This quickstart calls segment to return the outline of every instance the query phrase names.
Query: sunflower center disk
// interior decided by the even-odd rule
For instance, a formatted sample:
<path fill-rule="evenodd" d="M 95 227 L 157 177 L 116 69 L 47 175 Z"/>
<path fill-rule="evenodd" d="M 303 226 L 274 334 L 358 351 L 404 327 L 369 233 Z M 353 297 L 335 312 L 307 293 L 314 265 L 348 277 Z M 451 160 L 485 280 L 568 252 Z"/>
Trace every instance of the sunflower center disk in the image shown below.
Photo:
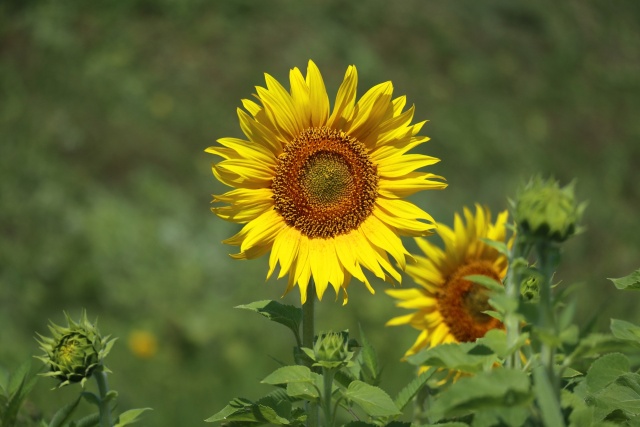
<path fill-rule="evenodd" d="M 484 336 L 491 329 L 502 327 L 502 322 L 484 313 L 492 308 L 488 302 L 489 296 L 488 291 L 485 287 L 462 278 L 471 275 L 484 275 L 500 281 L 500 277 L 489 262 L 483 261 L 475 261 L 460 268 L 450 276 L 437 298 L 439 310 L 457 341 L 462 342 L 473 341 Z"/>
<path fill-rule="evenodd" d="M 279 157 L 275 175 L 272 185 L 276 209 L 290 226 L 294 227 L 310 238 L 329 238 L 355 230 L 372 212 L 377 196 L 378 177 L 377 168 L 370 159 L 366 147 L 359 141 L 338 130 L 323 127 L 307 129 L 285 147 L 283 152 Z"/>
<path fill-rule="evenodd" d="M 353 178 L 349 166 L 341 156 L 330 152 L 319 152 L 308 159 L 306 167 L 301 174 L 300 183 L 302 188 L 306 191 L 308 199 L 312 204 L 322 206 L 328 206 L 347 199 L 353 193 Z"/>

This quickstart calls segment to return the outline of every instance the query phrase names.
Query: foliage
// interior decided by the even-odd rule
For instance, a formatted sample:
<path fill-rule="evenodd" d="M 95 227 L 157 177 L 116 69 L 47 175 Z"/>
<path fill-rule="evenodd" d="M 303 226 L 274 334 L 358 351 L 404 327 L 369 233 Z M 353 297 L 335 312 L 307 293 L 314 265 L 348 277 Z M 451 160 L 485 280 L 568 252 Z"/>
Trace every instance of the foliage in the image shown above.
<path fill-rule="evenodd" d="M 470 202 L 470 195 L 497 207 L 522 178 L 535 172 L 552 173 L 564 181 L 576 177 L 581 193 L 591 200 L 586 233 L 570 243 L 557 281 L 583 284 L 574 295 L 577 304 L 575 321 L 584 336 L 574 357 L 582 360 L 608 348 L 619 351 L 619 342 L 609 335 L 589 334 L 604 329 L 610 316 L 639 324 L 636 299 L 607 286 L 606 278 L 634 268 L 640 253 L 637 220 L 640 197 L 640 172 L 633 160 L 640 157 L 637 118 L 640 109 L 638 1 L 608 2 L 556 1 L 524 2 L 492 1 L 426 2 L 421 0 L 356 2 L 222 1 L 184 0 L 79 1 L 7 0 L 0 2 L 0 182 L 0 364 L 12 372 L 38 348 L 32 337 L 47 317 L 62 321 L 61 311 L 78 312 L 82 306 L 100 317 L 101 325 L 122 339 L 110 356 L 113 386 L 120 391 L 119 402 L 127 407 L 152 406 L 157 410 L 147 415 L 151 426 L 197 425 L 222 402 L 253 388 L 253 383 L 291 353 L 291 346 L 278 333 L 268 334 L 261 323 L 229 308 L 242 303 L 266 298 L 278 300 L 281 289 L 271 281 L 262 285 L 262 261 L 231 267 L 224 247 L 215 244 L 236 229 L 209 215 L 209 194 L 221 190 L 212 186 L 203 149 L 218 135 L 234 133 L 234 109 L 267 69 L 283 77 L 292 65 L 304 65 L 310 56 L 329 71 L 326 83 L 337 82 L 346 64 L 357 63 L 362 78 L 373 84 L 390 78 L 416 107 L 416 117 L 430 120 L 424 131 L 435 141 L 428 149 L 444 160 L 437 169 L 449 179 L 451 191 L 416 202 L 433 210 L 434 218 L 448 218 L 457 207 Z M 389 301 L 377 294 L 345 310 L 327 300 L 318 308 L 325 328 L 356 330 L 362 324 L 386 374 L 375 384 L 397 392 L 414 373 L 411 364 L 396 364 L 413 331 L 382 332 L 381 325 L 395 311 Z M 23 408 L 38 407 L 48 419 L 71 398 L 66 390 L 52 394 L 46 381 L 39 380 Z M 156 355 L 143 360 L 124 345 L 132 329 L 147 329 L 159 339 Z M 360 296 L 355 288 L 349 292 L 354 301 Z"/>

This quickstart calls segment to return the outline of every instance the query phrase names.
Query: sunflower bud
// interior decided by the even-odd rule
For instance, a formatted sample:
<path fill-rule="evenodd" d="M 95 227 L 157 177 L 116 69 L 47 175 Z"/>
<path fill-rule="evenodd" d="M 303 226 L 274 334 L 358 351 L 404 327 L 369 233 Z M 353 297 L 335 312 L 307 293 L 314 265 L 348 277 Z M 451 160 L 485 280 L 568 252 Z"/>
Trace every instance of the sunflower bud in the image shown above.
<path fill-rule="evenodd" d="M 515 219 L 518 225 L 518 230 L 522 235 L 537 240 L 541 239 L 558 242 L 562 242 L 575 233 L 579 226 L 579 221 L 586 205 L 576 203 L 573 183 L 561 188 L 557 181 L 550 179 L 545 181 L 536 176 L 519 193 L 515 202 Z"/>
<path fill-rule="evenodd" d="M 530 275 L 524 279 L 521 283 L 521 294 L 524 301 L 535 301 L 539 298 L 540 286 L 540 282 L 542 278 L 540 274 L 534 271 L 530 271 Z"/>
<path fill-rule="evenodd" d="M 51 370 L 44 375 L 54 377 L 61 381 L 59 387 L 72 383 L 80 382 L 83 387 L 85 382 L 96 369 L 107 369 L 103 364 L 103 360 L 110 350 L 115 340 L 108 336 L 104 337 L 100 335 L 96 325 L 88 321 L 86 311 L 83 311 L 81 319 L 79 323 L 74 322 L 65 311 L 65 315 L 67 322 L 67 327 L 59 326 L 50 321 L 49 330 L 53 336 L 47 337 L 38 334 L 40 347 L 45 352 L 44 356 L 35 356 L 46 364 Z"/>
<path fill-rule="evenodd" d="M 349 338 L 347 330 L 342 332 L 331 332 L 320 334 L 316 339 L 313 350 L 313 358 L 317 365 L 327 368 L 335 368 L 347 365 L 355 353 L 349 350 Z"/>

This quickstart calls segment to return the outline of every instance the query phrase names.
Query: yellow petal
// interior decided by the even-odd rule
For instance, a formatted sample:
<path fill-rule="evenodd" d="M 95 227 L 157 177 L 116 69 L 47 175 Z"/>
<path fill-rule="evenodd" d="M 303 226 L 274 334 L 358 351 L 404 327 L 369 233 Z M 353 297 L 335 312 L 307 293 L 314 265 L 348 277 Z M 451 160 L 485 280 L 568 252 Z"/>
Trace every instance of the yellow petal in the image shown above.
<path fill-rule="evenodd" d="M 314 62 L 310 60 L 308 63 L 306 82 L 309 88 L 310 93 L 311 115 L 311 122 L 314 127 L 320 127 L 326 125 L 329 115 L 329 100 L 322 76 L 318 68 Z"/>
<path fill-rule="evenodd" d="M 337 93 L 333 111 L 328 121 L 329 128 L 344 129 L 348 121 L 352 114 L 355 103 L 358 77 L 356 66 L 349 66 L 346 72 L 342 83 Z"/>

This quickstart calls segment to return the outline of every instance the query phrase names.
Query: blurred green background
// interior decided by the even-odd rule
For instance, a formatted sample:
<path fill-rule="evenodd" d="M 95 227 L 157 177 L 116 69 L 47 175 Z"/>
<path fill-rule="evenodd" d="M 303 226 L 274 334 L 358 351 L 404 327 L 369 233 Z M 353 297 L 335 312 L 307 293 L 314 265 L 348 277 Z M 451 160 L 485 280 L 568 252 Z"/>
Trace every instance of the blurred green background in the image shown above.
<path fill-rule="evenodd" d="M 440 2 L 420 0 L 325 1 L 189 0 L 66 1 L 2 0 L 0 12 L 0 365 L 11 370 L 38 352 L 34 331 L 45 333 L 48 318 L 61 324 L 66 309 L 77 319 L 84 306 L 92 317 L 99 317 L 101 331 L 121 337 L 108 360 L 111 386 L 120 392 L 120 408 L 153 406 L 142 425 L 159 426 L 198 425 L 236 396 L 256 398 L 269 389 L 256 383 L 284 360 L 289 362 L 293 343 L 285 328 L 232 307 L 260 299 L 280 299 L 286 281 L 265 281 L 266 259 L 249 262 L 232 261 L 226 254 L 235 250 L 220 243 L 240 228 L 215 217 L 209 210 L 210 194 L 225 191 L 209 172 L 214 157 L 202 151 L 222 136 L 241 136 L 235 109 L 264 82 L 263 71 L 273 75 L 288 86 L 288 70 L 296 65 L 304 70 L 310 57 L 320 66 L 332 100 L 348 64 L 358 66 L 361 94 L 373 84 L 392 79 L 396 95 L 407 94 L 409 103 L 416 103 L 416 120 L 430 119 L 423 133 L 433 139 L 420 150 L 443 160 L 430 170 L 446 177 L 450 185 L 446 191 L 421 193 L 412 199 L 442 222 L 451 223 L 453 213 L 476 202 L 488 204 L 494 211 L 507 208 L 507 197 L 532 174 L 554 175 L 565 184 L 576 177 L 578 197 L 591 201 L 584 220 L 587 231 L 566 244 L 564 263 L 558 275 L 564 285 L 577 282 L 578 320 L 582 325 L 598 313 L 603 329 L 611 316 L 639 322 L 637 297 L 617 294 L 606 278 L 624 276 L 640 266 L 640 170 L 640 1 L 514 1 L 509 0 Z M 386 367 L 382 386 L 394 393 L 414 375 L 410 365 L 396 363 L 417 336 L 414 330 L 382 327 L 391 316 L 403 314 L 382 291 L 387 285 L 375 281 L 376 296 L 355 281 L 350 288 L 350 303 L 344 308 L 328 294 L 318 308 L 318 329 L 364 328 Z M 40 379 L 31 400 L 47 416 L 78 391 L 72 387 L 53 393 L 53 380 Z M 136 356 L 127 339 L 137 329 L 157 338 L 157 351 L 147 358 Z M 297 290 L 281 301 L 300 303 Z"/>

